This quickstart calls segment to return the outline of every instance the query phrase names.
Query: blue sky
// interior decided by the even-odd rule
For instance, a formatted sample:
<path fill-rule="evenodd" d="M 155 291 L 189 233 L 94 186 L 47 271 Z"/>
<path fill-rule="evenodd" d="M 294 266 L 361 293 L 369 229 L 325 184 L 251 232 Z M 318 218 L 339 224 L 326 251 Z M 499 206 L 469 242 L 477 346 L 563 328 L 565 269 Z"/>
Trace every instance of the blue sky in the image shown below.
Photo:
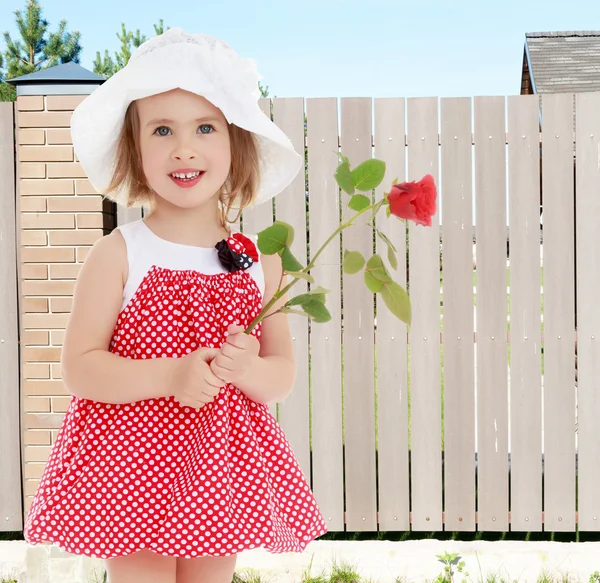
<path fill-rule="evenodd" d="M 600 28 L 600 4 L 586 0 L 509 0 L 487 2 L 483 0 L 314 0 L 178 0 L 103 0 L 99 2 L 64 0 L 40 0 L 53 31 L 62 17 L 66 18 L 70 29 L 82 32 L 82 65 L 91 69 L 96 50 L 117 50 L 119 43 L 115 36 L 122 22 L 149 35 L 153 32 L 153 24 L 162 17 L 169 26 L 180 26 L 191 32 L 203 32 L 225 39 L 243 56 L 255 58 L 272 95 L 283 97 L 410 96 L 442 96 L 507 95 L 519 93 L 524 33 L 557 30 L 587 30 Z M 0 5 L 0 31 L 15 32 L 14 9 L 25 7 L 26 0 L 1 0 Z M 0 51 L 5 46 L 0 38 Z"/>

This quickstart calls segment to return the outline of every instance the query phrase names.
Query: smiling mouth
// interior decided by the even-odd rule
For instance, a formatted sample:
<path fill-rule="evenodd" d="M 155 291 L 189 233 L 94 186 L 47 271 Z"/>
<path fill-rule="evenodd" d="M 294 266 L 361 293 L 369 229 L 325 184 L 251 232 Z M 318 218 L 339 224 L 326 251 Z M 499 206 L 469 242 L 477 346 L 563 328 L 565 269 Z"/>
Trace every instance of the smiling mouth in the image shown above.
<path fill-rule="evenodd" d="M 184 182 L 187 181 L 191 181 L 196 179 L 204 173 L 203 171 L 194 171 L 190 172 L 186 172 L 184 173 L 174 172 L 168 175 L 175 179 Z"/>

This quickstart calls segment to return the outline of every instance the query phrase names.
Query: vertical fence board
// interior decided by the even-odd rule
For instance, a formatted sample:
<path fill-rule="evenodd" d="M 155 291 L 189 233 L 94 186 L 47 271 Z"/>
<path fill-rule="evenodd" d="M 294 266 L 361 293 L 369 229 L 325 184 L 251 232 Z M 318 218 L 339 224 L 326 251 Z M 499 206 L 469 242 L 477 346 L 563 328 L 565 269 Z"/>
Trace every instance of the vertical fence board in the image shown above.
<path fill-rule="evenodd" d="M 544 482 L 544 522 L 546 531 L 572 531 L 575 527 L 575 408 L 574 315 L 574 223 L 573 94 L 568 94 L 542 95 L 542 164 L 544 247 Z"/>
<path fill-rule="evenodd" d="M 242 215 L 243 227 L 244 232 L 251 234 L 255 234 L 272 224 L 273 220 L 273 201 L 267 201 L 263 203 L 245 210 Z M 271 116 L 271 100 L 267 98 L 261 98 L 259 101 L 260 109 L 270 118 Z"/>
<path fill-rule="evenodd" d="M 141 219 L 143 215 L 141 207 L 126 207 L 118 204 L 117 209 L 117 225 L 120 226 Z"/>
<path fill-rule="evenodd" d="M 478 482 L 478 525 L 481 530 L 503 531 L 508 529 L 508 416 L 506 248 L 506 172 L 505 137 L 505 99 L 495 97 L 484 97 L 475 99 L 476 227 L 476 324 L 477 338 Z"/>
<path fill-rule="evenodd" d="M 600 375 L 600 313 L 597 308 L 600 285 L 600 250 L 597 233 L 600 222 L 600 167 L 598 160 L 600 149 L 600 93 L 584 93 L 576 96 L 576 208 L 577 304 L 577 343 L 578 467 L 578 522 L 580 530 L 595 531 L 600 530 L 600 498 L 597 493 L 600 482 L 600 432 L 597 425 L 600 414 L 600 393 L 597 388 Z"/>
<path fill-rule="evenodd" d="M 310 331 L 310 354 L 312 370 L 311 394 L 312 408 L 312 481 L 313 491 L 330 531 L 344 531 L 344 486 L 342 430 L 341 337 L 341 304 L 340 237 L 328 245 L 318 260 L 316 268 L 311 271 L 321 286 L 331 290 L 327 297 L 327 302 L 332 318 L 328 323 L 312 325 Z M 338 124 L 337 101 L 333 98 L 315 99 L 306 101 L 307 115 L 308 177 L 309 187 L 309 232 L 311 257 L 339 225 L 339 190 L 333 177 L 338 163 L 335 153 L 338 151 Z"/>
<path fill-rule="evenodd" d="M 406 531 L 410 529 L 410 504 L 408 448 L 408 391 L 407 326 L 392 315 L 381 298 L 377 296 L 377 320 L 376 343 L 377 367 L 378 425 L 379 526 L 382 531 Z M 386 162 L 386 176 L 376 191 L 376 200 L 380 200 L 395 178 L 400 182 L 405 181 L 405 101 L 401 99 L 387 99 L 381 98 L 374 101 L 375 126 L 374 139 L 375 157 Z M 406 283 L 406 225 L 392 217 L 386 220 L 382 210 L 377 221 L 377 226 L 392 242 L 397 250 L 398 270 L 392 273 L 394 280 L 405 287 Z M 383 257 L 387 257 L 387 245 L 377 237 L 377 251 Z"/>
<path fill-rule="evenodd" d="M 14 103 L 0 103 L 0 303 L 0 479 L 0 531 L 18 531 L 22 529 L 21 461 L 20 432 L 19 339 L 19 322 L 17 296 L 16 202 L 15 181 Z"/>
<path fill-rule="evenodd" d="M 414 530 L 441 530 L 442 524 L 441 402 L 440 336 L 439 230 L 439 209 L 432 221 L 432 228 L 409 224 L 409 288 L 414 317 L 410 331 L 410 375 L 412 451 L 411 458 L 412 521 Z M 408 180 L 420 179 L 424 174 L 431 174 L 438 181 L 439 152 L 438 139 L 438 98 L 412 99 L 408 99 Z"/>
<path fill-rule="evenodd" d="M 444 478 L 445 530 L 475 530 L 475 419 L 473 338 L 474 334 L 473 275 L 472 247 L 473 243 L 472 194 L 471 100 L 466 98 L 441 100 L 441 181 L 443 201 L 443 327 L 444 369 Z"/>
<path fill-rule="evenodd" d="M 273 223 L 273 201 L 269 200 L 261 204 L 249 208 L 244 211 L 241 218 L 243 231 L 248 234 L 255 235 L 262 230 L 269 226 Z M 259 104 L 263 112 L 270 118 L 271 116 L 271 100 L 267 98 L 263 98 L 259 100 Z M 277 417 L 277 407 L 276 403 L 270 403 L 269 407 L 274 417 Z"/>
<path fill-rule="evenodd" d="M 271 200 L 247 209 L 242 213 L 243 231 L 249 234 L 255 234 L 272 224 L 273 220 L 273 201 Z M 259 99 L 259 104 L 263 112 L 270 118 L 271 99 L 266 98 Z"/>
<path fill-rule="evenodd" d="M 343 328 L 344 370 L 343 381 L 344 393 L 346 521 L 348 531 L 377 531 L 376 500 L 374 356 L 373 344 L 374 338 L 373 295 L 366 287 L 360 275 L 343 275 Z M 372 155 L 372 101 L 365 98 L 344 98 L 341 102 L 341 150 L 349 159 L 353 168 Z M 373 231 L 361 222 L 342 234 L 345 249 L 359 251 L 367 258 L 373 254 Z M 345 220 L 354 214 L 347 206 L 349 196 L 343 192 L 342 209 Z"/>
<path fill-rule="evenodd" d="M 294 389 L 285 401 L 280 404 L 279 421 L 282 426 L 306 477 L 310 480 L 310 433 L 308 335 L 308 320 L 299 316 L 292 316 L 289 320 L 294 346 L 296 365 L 296 380 Z M 277 219 L 286 222 L 294 227 L 295 235 L 292 251 L 302 264 L 306 264 L 307 253 L 306 200 L 305 171 L 303 166 L 293 183 L 282 193 L 278 195 L 275 202 Z M 304 102 L 302 98 L 275 99 L 273 105 L 274 122 L 286 133 L 298 153 L 304 156 Z M 306 282 L 300 281 L 290 291 L 290 297 L 307 291 Z"/>
<path fill-rule="evenodd" d="M 516 531 L 542 530 L 542 459 L 541 332 L 540 253 L 539 197 L 540 185 L 539 118 L 539 96 L 510 96 L 508 100 L 508 134 L 510 261 L 510 371 L 511 467 L 510 476 L 511 508 L 511 530 Z"/>

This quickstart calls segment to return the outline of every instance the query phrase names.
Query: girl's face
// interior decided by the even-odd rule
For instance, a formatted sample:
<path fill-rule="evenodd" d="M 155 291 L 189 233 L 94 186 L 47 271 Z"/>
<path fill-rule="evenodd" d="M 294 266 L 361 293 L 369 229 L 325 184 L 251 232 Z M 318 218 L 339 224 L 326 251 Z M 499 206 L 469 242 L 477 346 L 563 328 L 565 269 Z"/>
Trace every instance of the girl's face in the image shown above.
<path fill-rule="evenodd" d="M 140 129 L 140 146 L 143 168 L 148 184 L 158 194 L 157 206 L 162 200 L 180 208 L 196 208 L 211 200 L 216 202 L 219 193 L 229 174 L 231 162 L 230 143 L 228 124 L 221 111 L 203 97 L 179 89 L 137 100 Z"/>

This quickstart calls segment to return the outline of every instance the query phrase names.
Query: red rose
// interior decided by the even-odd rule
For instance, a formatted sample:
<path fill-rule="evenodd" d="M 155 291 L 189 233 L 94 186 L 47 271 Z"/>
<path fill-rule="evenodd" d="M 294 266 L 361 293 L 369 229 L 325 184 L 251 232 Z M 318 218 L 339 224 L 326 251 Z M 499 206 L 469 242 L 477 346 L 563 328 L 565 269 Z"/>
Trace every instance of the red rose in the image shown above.
<path fill-rule="evenodd" d="M 434 180 L 431 175 L 427 175 L 418 182 L 407 182 L 393 185 L 388 197 L 389 205 L 391 214 L 403 219 L 412 221 L 419 225 L 428 226 L 432 225 L 431 217 L 436 213 L 436 203 L 437 193 Z"/>
<path fill-rule="evenodd" d="M 256 247 L 252 240 L 240 233 L 235 233 L 233 236 L 234 239 L 243 245 L 245 253 L 252 258 L 254 262 L 258 262 L 259 258 L 258 252 Z"/>

